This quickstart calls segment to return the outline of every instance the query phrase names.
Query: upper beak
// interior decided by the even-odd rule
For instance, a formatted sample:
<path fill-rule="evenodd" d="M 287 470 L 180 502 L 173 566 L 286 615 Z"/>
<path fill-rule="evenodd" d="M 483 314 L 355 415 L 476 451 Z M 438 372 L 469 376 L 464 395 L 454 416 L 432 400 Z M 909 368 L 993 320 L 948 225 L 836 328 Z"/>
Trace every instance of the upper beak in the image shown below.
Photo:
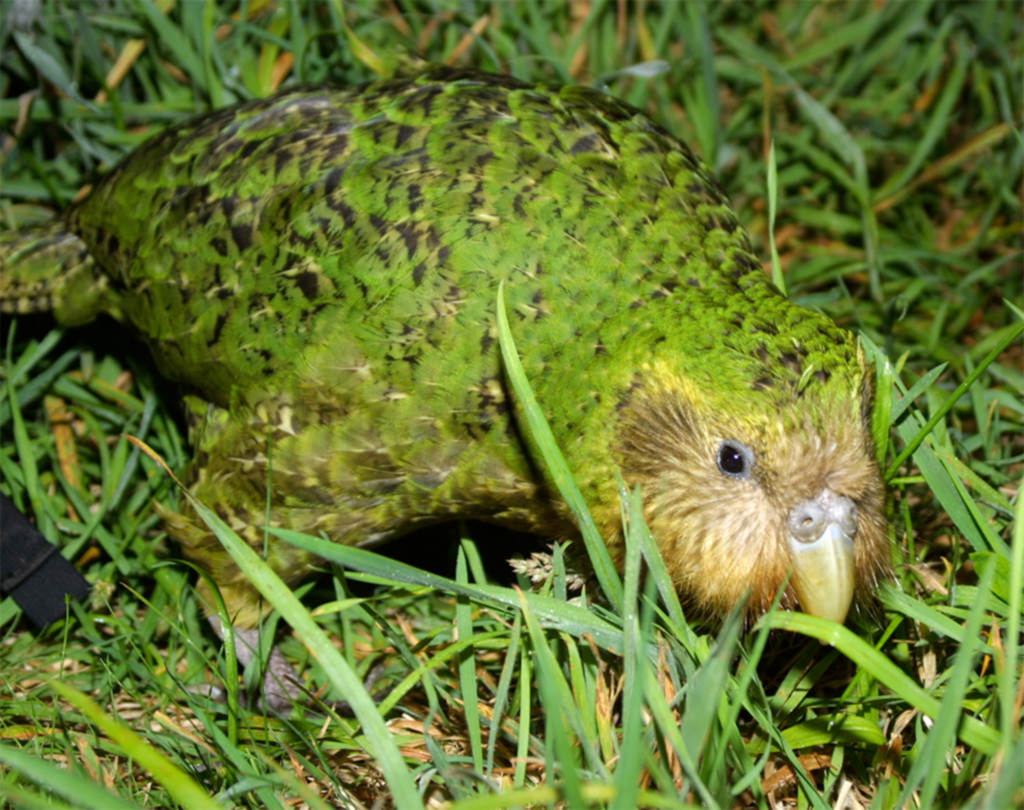
<path fill-rule="evenodd" d="M 793 569 L 791 582 L 804 612 L 843 623 L 851 606 L 856 586 L 856 571 L 853 539 L 857 530 L 856 508 L 851 499 L 834 493 L 826 488 L 816 498 L 803 502 L 791 510 L 788 518 L 789 540 Z"/>

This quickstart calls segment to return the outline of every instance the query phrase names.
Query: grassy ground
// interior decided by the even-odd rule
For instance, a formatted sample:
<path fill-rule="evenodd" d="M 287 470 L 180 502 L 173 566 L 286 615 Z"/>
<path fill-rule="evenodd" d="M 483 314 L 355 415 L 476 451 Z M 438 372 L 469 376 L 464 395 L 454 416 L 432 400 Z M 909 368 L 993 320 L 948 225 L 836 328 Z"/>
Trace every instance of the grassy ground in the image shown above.
<path fill-rule="evenodd" d="M 1018 494 L 1024 462 L 1024 353 L 1022 349 L 1022 8 L 1010 3 L 681 3 L 265 2 L 24 2 L 3 4 L 0 215 L 8 229 L 33 224 L 69 203 L 126 152 L 172 121 L 300 81 L 356 82 L 372 76 L 353 48 L 384 56 L 406 47 L 432 59 L 537 79 L 596 84 L 654 114 L 716 169 L 770 270 L 770 199 L 775 199 L 774 238 L 788 295 L 859 332 L 877 365 L 897 581 L 882 591 L 878 612 L 842 632 L 797 614 L 773 614 L 744 636 L 733 621 L 712 629 L 690 625 L 657 570 L 638 580 L 644 536 L 633 538 L 621 609 L 568 605 L 561 572 L 523 603 L 514 591 L 481 584 L 506 572 L 480 559 L 497 541 L 485 531 L 432 539 L 452 549 L 444 578 L 384 558 L 338 553 L 339 568 L 316 582 L 302 605 L 273 600 L 295 632 L 282 645 L 316 691 L 349 697 L 357 718 L 322 711 L 284 721 L 236 708 L 237 679 L 197 607 L 192 570 L 176 560 L 150 504 L 180 497 L 169 476 L 121 435 L 139 435 L 177 470 L 188 456 L 172 391 L 156 378 L 144 352 L 112 324 L 60 330 L 45 316 L 4 319 L 0 398 L 0 485 L 94 582 L 92 601 L 48 633 L 33 635 L 9 598 L 0 607 L 0 807 L 419 807 L 601 806 L 606 807 L 1024 807 L 1021 636 L 1024 542 Z M 372 670 L 388 695 L 375 710 L 358 685 Z M 227 706 L 186 688 L 211 681 L 229 684 Z M 769 191 L 767 159 L 773 141 L 777 175 Z"/>

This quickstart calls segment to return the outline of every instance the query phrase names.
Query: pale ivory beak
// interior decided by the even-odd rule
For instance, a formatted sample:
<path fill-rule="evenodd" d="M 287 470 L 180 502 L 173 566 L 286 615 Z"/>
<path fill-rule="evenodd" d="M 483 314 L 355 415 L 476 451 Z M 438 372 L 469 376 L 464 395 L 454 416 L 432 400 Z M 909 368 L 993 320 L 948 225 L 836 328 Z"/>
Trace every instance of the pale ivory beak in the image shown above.
<path fill-rule="evenodd" d="M 856 508 L 851 500 L 826 489 L 817 498 L 805 502 L 792 510 L 789 517 L 789 544 L 792 560 L 792 573 L 791 584 L 799 600 L 801 609 L 808 614 L 830 619 L 841 624 L 845 621 L 854 597 L 856 585 L 856 570 L 853 537 L 856 532 Z"/>
<path fill-rule="evenodd" d="M 844 622 L 852 603 L 856 583 L 854 550 L 852 538 L 841 530 L 837 525 L 831 523 L 817 540 L 809 544 L 790 537 L 793 565 L 791 584 L 796 592 L 802 610 L 809 614 L 830 619 L 840 624 Z"/>

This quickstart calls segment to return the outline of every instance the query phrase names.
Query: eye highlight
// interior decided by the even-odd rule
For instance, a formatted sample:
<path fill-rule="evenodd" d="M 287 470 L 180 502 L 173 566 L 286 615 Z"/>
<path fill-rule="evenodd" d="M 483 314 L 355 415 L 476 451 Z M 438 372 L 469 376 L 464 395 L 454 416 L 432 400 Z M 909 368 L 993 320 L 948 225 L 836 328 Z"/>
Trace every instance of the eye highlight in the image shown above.
<path fill-rule="evenodd" d="M 717 461 L 719 470 L 728 477 L 732 478 L 745 479 L 750 477 L 754 461 L 754 456 L 750 448 L 734 440 L 727 440 L 722 442 L 718 450 Z"/>

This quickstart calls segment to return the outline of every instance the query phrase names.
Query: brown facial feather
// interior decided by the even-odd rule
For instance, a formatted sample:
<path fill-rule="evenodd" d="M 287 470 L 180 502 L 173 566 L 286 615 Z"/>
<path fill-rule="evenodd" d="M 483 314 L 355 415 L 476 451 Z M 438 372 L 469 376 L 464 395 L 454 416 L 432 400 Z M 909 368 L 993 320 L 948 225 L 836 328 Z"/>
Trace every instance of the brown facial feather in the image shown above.
<path fill-rule="evenodd" d="M 890 568 L 884 511 L 884 487 L 874 456 L 870 429 L 871 385 L 861 385 L 859 402 L 817 423 L 807 414 L 800 428 L 783 428 L 784 419 L 757 422 L 746 413 L 727 413 L 685 383 L 680 388 L 640 388 L 622 414 L 616 450 L 624 478 L 631 485 L 642 484 L 645 516 L 659 543 L 669 571 L 686 604 L 705 617 L 721 617 L 748 592 L 747 617 L 752 620 L 766 610 L 791 572 L 787 519 L 791 509 L 827 489 L 856 503 L 858 528 L 854 540 L 856 567 L 856 604 L 863 607 Z M 753 452 L 753 465 L 747 478 L 730 477 L 719 469 L 717 458 L 723 442 L 739 442 Z M 784 608 L 800 607 L 792 587 L 787 588 L 781 603 Z"/>

